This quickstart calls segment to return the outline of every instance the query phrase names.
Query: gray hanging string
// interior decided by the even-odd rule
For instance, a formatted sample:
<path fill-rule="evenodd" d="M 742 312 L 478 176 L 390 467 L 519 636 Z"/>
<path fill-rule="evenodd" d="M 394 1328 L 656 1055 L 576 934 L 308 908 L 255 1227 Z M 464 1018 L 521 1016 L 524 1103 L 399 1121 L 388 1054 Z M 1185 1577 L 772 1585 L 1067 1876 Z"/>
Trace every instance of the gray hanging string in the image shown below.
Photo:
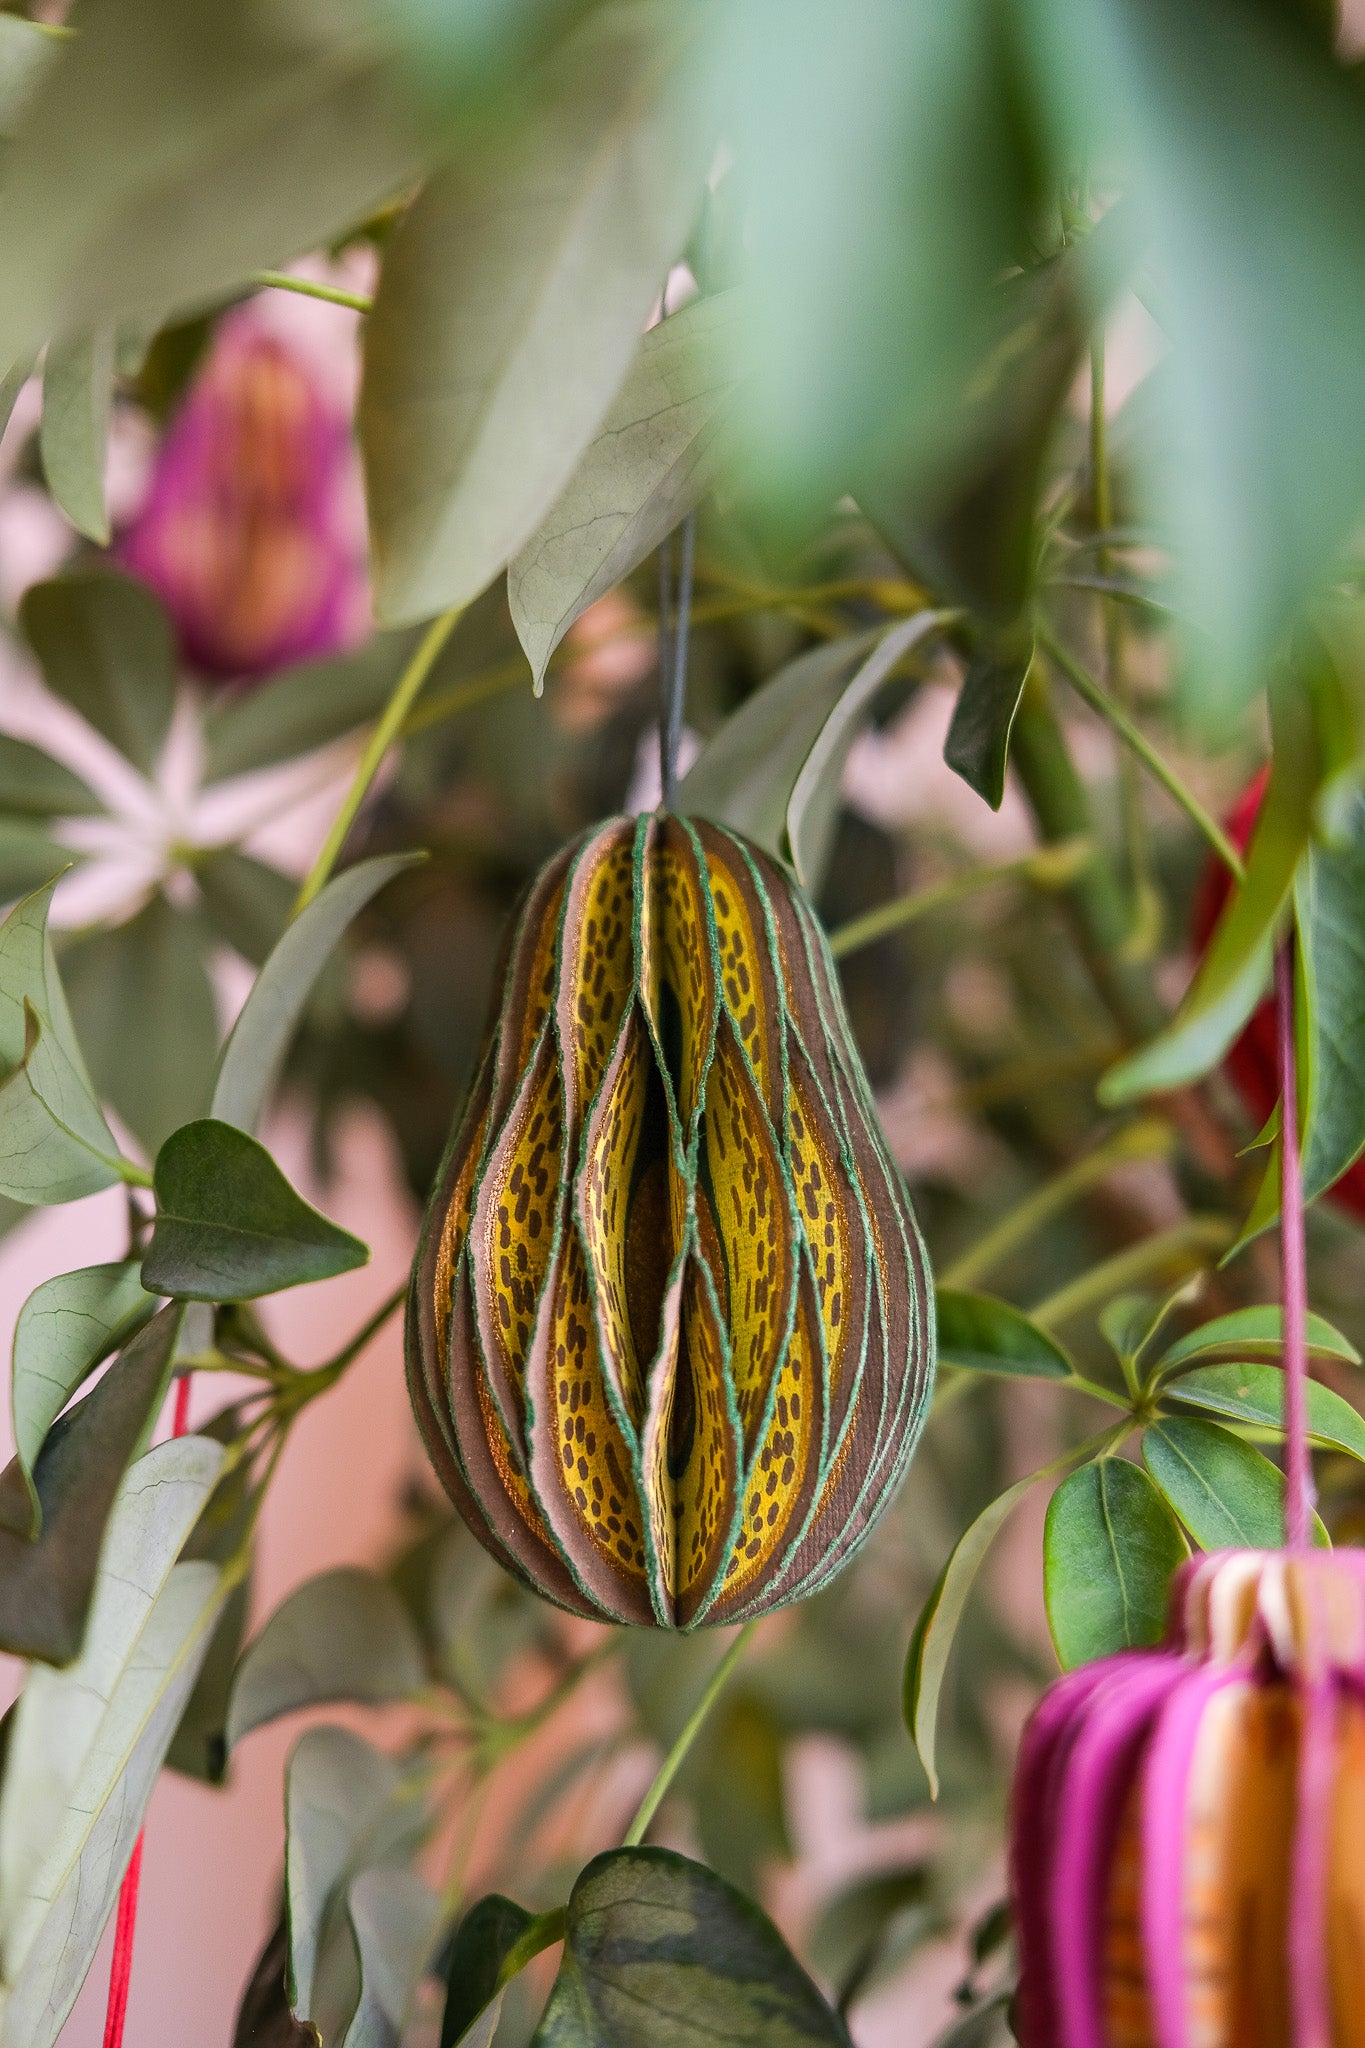
<path fill-rule="evenodd" d="M 676 602 L 672 587 L 672 537 L 659 548 L 659 670 L 660 704 L 659 717 L 661 804 L 666 810 L 673 807 L 677 784 L 677 768 L 686 690 L 693 574 L 695 519 L 689 514 L 682 526 Z"/>

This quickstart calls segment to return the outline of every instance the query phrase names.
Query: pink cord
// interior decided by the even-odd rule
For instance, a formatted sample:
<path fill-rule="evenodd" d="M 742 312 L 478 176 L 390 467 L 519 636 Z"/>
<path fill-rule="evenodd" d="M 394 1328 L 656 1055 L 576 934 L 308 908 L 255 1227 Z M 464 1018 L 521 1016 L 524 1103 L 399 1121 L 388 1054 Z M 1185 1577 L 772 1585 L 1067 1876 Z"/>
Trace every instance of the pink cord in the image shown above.
<path fill-rule="evenodd" d="M 139 1830 L 119 1892 L 103 2044 L 103 2048 L 122 2048 L 130 1984 L 138 1906 L 144 1834 Z M 187 1433 L 191 1374 L 183 1373 L 176 1380 L 171 1435 L 177 1439 Z"/>
<path fill-rule="evenodd" d="M 1281 1225 L 1284 1403 L 1286 1447 L 1285 1541 L 1289 1549 L 1310 1546 L 1315 1495 L 1307 1428 L 1306 1263 L 1302 1176 L 1297 1119 L 1297 1083 L 1294 1026 L 1294 949 L 1292 936 L 1282 943 L 1276 954 L 1276 1009 L 1281 1112 Z"/>

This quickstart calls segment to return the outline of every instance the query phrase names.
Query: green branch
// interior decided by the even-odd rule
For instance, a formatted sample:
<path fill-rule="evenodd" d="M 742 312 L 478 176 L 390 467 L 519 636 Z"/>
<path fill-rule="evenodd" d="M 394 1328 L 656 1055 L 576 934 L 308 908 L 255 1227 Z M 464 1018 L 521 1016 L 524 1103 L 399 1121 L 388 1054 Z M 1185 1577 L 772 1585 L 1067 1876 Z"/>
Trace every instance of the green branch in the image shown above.
<path fill-rule="evenodd" d="M 289 291 L 307 297 L 342 306 L 365 315 L 372 309 L 373 300 L 369 297 L 281 272 L 265 270 L 254 274 L 250 282 L 259 287 Z"/>
<path fill-rule="evenodd" d="M 1055 1329 L 1092 1306 L 1105 1301 L 1166 1265 L 1189 1267 L 1202 1263 L 1201 1255 L 1224 1251 L 1235 1235 L 1234 1227 L 1223 1217 L 1197 1215 L 1125 1249 L 1052 1294 L 1029 1310 L 1032 1319 L 1046 1329 Z"/>
<path fill-rule="evenodd" d="M 845 957 L 922 916 L 951 905 L 983 889 L 1005 881 L 1023 880 L 1043 890 L 1067 887 L 1091 858 L 1094 843 L 1083 838 L 1054 845 L 1019 859 L 980 867 L 880 905 L 837 928 L 829 937 L 830 949 L 836 959 Z"/>

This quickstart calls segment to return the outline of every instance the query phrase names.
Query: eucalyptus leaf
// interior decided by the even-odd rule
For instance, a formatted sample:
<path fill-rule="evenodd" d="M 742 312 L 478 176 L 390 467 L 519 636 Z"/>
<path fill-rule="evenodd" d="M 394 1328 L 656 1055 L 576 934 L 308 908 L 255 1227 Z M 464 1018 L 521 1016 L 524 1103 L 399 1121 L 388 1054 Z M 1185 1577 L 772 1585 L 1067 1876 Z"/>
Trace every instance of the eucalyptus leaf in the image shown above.
<path fill-rule="evenodd" d="M 0 1649 L 58 1665 L 69 1664 L 80 1651 L 107 1523 L 125 1472 L 165 1396 L 180 1312 L 168 1307 L 135 1336 L 88 1395 L 67 1411 L 50 1429 L 29 1478 L 17 1459 L 0 1474 Z M 37 1495 L 40 1531 L 35 1541 L 17 1533 L 32 1514 L 32 1489 Z"/>
<path fill-rule="evenodd" d="M 135 1260 L 78 1269 L 42 1283 L 24 1302 L 16 1323 L 12 1354 L 11 1411 L 17 1463 L 28 1489 L 29 1509 L 13 1527 L 13 1533 L 35 1538 L 41 1529 L 41 1509 L 33 1472 L 49 1430 L 73 1394 L 100 1361 L 128 1341 L 154 1311 L 155 1299 L 143 1290 Z M 0 1526 L 7 1510 L 18 1504 L 9 1491 L 0 1490 Z"/>
<path fill-rule="evenodd" d="M 692 2048 L 698 2039 L 763 2043 L 765 2048 L 848 2048 L 849 2035 L 841 2018 L 829 2007 L 761 1909 L 716 1873 L 665 1848 L 611 1850 L 591 1861 L 576 1879 L 566 1910 L 566 1934 L 560 1968 L 533 2040 L 533 2048 L 597 2048 L 605 2039 L 616 2048 Z"/>
<path fill-rule="evenodd" d="M 298 1708 L 338 1700 L 378 1703 L 408 1698 L 425 1682 L 426 1666 L 420 1639 L 398 1596 L 382 1579 L 360 1568 L 343 1566 L 316 1576 L 294 1590 L 276 1610 L 248 1648 L 235 1675 L 227 1723 L 227 1743 L 233 1748 L 248 1732 Z"/>
<path fill-rule="evenodd" d="M 649 7 L 600 9 L 562 46 L 539 86 L 532 116 L 510 147 L 497 143 L 433 176 L 390 242 L 367 333 L 360 419 L 381 619 L 406 623 L 473 600 L 530 539 L 566 487 L 635 357 L 646 316 L 699 208 L 716 134 L 686 89 L 676 18 L 668 9 Z"/>
<path fill-rule="evenodd" d="M 1282 1367 L 1264 1362 L 1233 1361 L 1190 1368 L 1165 1386 L 1165 1398 L 1240 1421 L 1280 1429 L 1284 1422 L 1285 1375 Z M 1308 1431 L 1315 1441 L 1365 1461 L 1365 1422 L 1351 1404 L 1325 1385 L 1310 1379 L 1305 1388 Z"/>
<path fill-rule="evenodd" d="M 1284 1478 L 1280 1471 L 1258 1451 L 1220 1425 L 1201 1420 L 1167 1417 L 1145 1429 L 1142 1440 L 1142 1458 L 1162 1493 L 1201 1548 L 1211 1550 L 1240 1547 L 1275 1548 L 1284 1543 Z"/>
<path fill-rule="evenodd" d="M 255 1129 L 277 1079 L 290 1043 L 317 979 L 350 922 L 389 879 L 422 858 L 419 854 L 388 855 L 359 863 L 335 877 L 287 928 L 259 973 L 222 1051 L 210 1107 L 215 1118 L 249 1132 Z"/>
<path fill-rule="evenodd" d="M 1159 1360 L 1163 1373 L 1198 1358 L 1230 1353 L 1248 1359 L 1280 1357 L 1283 1346 L 1283 1317 L 1280 1305 L 1267 1303 L 1237 1309 L 1200 1325 L 1172 1344 Z M 1362 1359 L 1350 1341 L 1319 1315 L 1309 1312 L 1306 1319 L 1307 1348 L 1311 1354 L 1359 1365 Z"/>
<path fill-rule="evenodd" d="M 994 1297 L 942 1287 L 935 1292 L 939 1364 L 1005 1376 L 1068 1379 L 1073 1373 L 1071 1362 L 1060 1346 L 1022 1311 Z"/>
<path fill-rule="evenodd" d="M 958 1540 L 919 1616 L 908 1650 L 903 1683 L 904 1721 L 916 1746 L 935 1799 L 939 1788 L 936 1761 L 936 1739 L 940 1698 L 952 1649 L 969 1594 L 990 1546 L 1012 1511 L 1044 1474 L 1038 1471 L 1016 1482 L 989 1504 Z"/>
<path fill-rule="evenodd" d="M 0 734 L 0 809 L 7 813 L 26 813 L 37 817 L 74 816 L 96 813 L 103 807 L 81 777 L 38 747 L 5 734 Z M 42 881 L 61 863 L 55 860 L 36 880 Z M 0 871 L 6 864 L 0 852 Z M 15 18 L 0 15 L 0 22 Z"/>
<path fill-rule="evenodd" d="M 211 1118 L 185 1125 L 163 1144 L 155 1166 L 157 1217 L 142 1265 L 143 1284 L 151 1291 L 180 1298 L 220 1302 L 247 1300 L 352 1270 L 368 1261 L 368 1247 L 302 1201 L 262 1146 L 236 1127 Z"/>
<path fill-rule="evenodd" d="M 1044 1535 L 1044 1590 L 1049 1626 L 1063 1669 L 1126 1649 L 1149 1647 L 1160 1641 L 1165 1629 L 1173 1574 L 1188 1552 L 1177 1520 L 1146 1471 L 1124 1460 L 1110 1456 L 1086 1464 L 1063 1481 L 1050 1501 Z"/>
<path fill-rule="evenodd" d="M 967 668 L 944 743 L 944 760 L 969 786 L 997 812 L 1003 800 L 1010 737 L 1033 658 L 1032 640 L 1020 647 L 987 646 L 975 652 Z"/>
<path fill-rule="evenodd" d="M 513 622 L 539 688 L 551 654 L 575 620 L 654 551 L 694 507 L 715 474 L 726 403 L 736 388 L 730 339 L 739 313 L 738 295 L 732 292 L 696 300 L 650 330 L 603 422 L 549 515 L 508 567 L 508 595 Z"/>
<path fill-rule="evenodd" d="M 494 1893 L 481 1898 L 465 1913 L 454 1934 L 445 1968 L 446 1993 L 439 2048 L 490 2048 L 501 2010 L 498 1978 L 504 1960 L 532 1922 L 532 1915 L 507 1897 Z"/>
<path fill-rule="evenodd" d="M 41 667 L 47 687 L 69 703 L 146 777 L 154 774 L 174 708 L 177 657 L 170 623 L 158 599 L 141 583 L 105 569 L 71 572 L 31 587 L 20 602 L 19 621 Z"/>
<path fill-rule="evenodd" d="M 414 1871 L 380 1866 L 362 1871 L 350 1884 L 347 1910 L 359 1960 L 361 1987 L 357 2008 L 345 2035 L 343 2048 L 399 2048 L 418 1984 L 435 1942 L 442 1911 L 439 1897 Z"/>
<path fill-rule="evenodd" d="M 53 498 L 78 532 L 101 545 L 108 544 L 110 530 L 105 498 L 105 470 L 114 374 L 114 336 L 107 327 L 92 334 L 49 346 L 44 365 L 40 443 L 44 472 Z"/>

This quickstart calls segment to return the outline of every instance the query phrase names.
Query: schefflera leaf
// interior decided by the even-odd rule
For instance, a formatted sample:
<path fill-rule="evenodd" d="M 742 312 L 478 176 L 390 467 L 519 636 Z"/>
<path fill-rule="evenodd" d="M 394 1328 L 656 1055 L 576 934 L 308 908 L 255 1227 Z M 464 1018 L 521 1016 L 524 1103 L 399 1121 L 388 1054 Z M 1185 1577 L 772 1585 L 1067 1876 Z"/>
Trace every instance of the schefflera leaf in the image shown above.
<path fill-rule="evenodd" d="M 825 941 L 808 901 L 783 867 L 739 835 L 707 822 L 660 814 L 612 820 L 565 849 L 533 882 L 512 936 L 482 1062 L 432 1195 L 414 1270 L 408 1321 L 409 1388 L 433 1463 L 475 1535 L 520 1578 L 566 1608 L 595 1618 L 676 1628 L 738 1621 L 816 1590 L 853 1554 L 886 1504 L 912 1452 L 930 1397 L 935 1349 L 931 1283 L 915 1217 L 879 1130 Z"/>

